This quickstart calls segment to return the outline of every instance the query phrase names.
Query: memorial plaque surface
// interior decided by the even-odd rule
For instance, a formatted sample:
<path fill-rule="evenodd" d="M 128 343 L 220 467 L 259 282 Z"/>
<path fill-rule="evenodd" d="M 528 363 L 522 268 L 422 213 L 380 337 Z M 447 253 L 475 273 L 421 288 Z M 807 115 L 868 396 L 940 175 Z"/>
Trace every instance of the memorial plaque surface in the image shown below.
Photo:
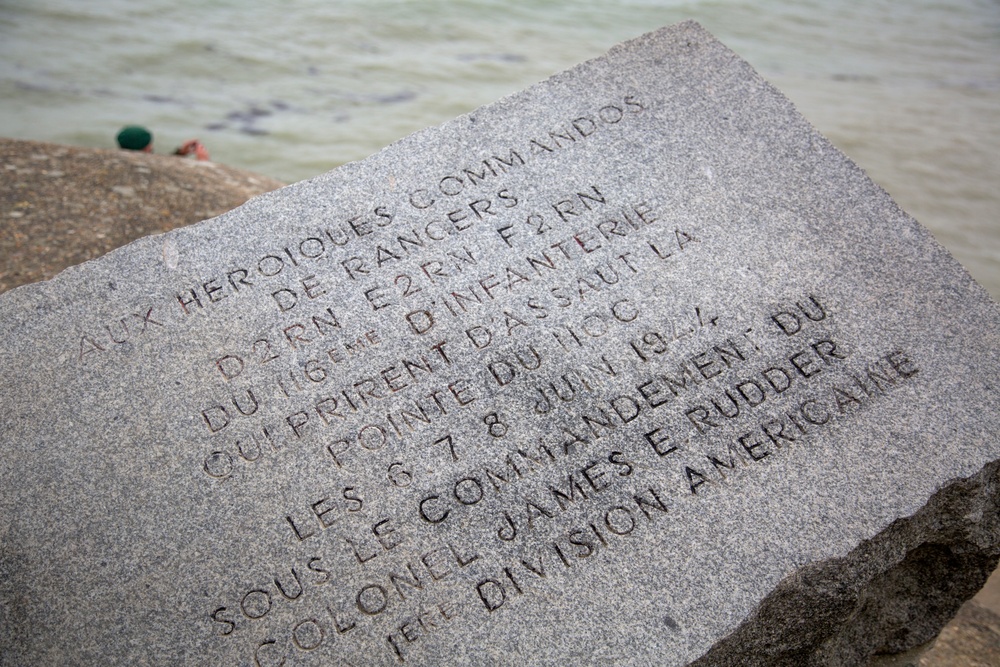
<path fill-rule="evenodd" d="M 0 663 L 10 664 L 176 665 L 687 664 L 719 646 L 706 662 L 732 660 L 732 641 L 747 642 L 756 657 L 822 649 L 831 664 L 844 645 L 881 649 L 878 618 L 853 641 L 835 633 L 905 592 L 894 576 L 939 547 L 965 570 L 988 568 L 997 551 L 995 475 L 997 457 L 997 307 L 937 243 L 741 60 L 693 23 L 654 32 L 491 106 L 406 138 L 367 160 L 270 194 L 209 222 L 150 238 L 0 298 Z"/>

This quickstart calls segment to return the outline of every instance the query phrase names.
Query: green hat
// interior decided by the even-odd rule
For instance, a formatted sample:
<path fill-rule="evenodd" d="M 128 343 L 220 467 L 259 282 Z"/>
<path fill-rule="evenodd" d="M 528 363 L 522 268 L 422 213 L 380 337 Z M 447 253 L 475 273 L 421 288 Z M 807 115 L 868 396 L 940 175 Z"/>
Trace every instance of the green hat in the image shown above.
<path fill-rule="evenodd" d="M 117 135 L 117 142 L 122 149 L 135 150 L 144 150 L 152 141 L 152 134 L 144 127 L 132 125 L 124 127 Z"/>

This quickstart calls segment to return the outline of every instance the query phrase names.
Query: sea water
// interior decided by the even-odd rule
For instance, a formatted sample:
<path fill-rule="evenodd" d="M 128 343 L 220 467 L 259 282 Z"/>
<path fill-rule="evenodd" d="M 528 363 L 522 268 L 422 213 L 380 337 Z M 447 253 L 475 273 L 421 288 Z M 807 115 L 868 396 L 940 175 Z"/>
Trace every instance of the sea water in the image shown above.
<path fill-rule="evenodd" d="M 119 127 L 134 122 L 153 129 L 157 152 L 169 152 L 186 138 L 199 137 L 217 161 L 263 173 L 289 182 L 314 176 L 348 161 L 360 159 L 410 132 L 444 121 L 602 53 L 615 43 L 687 18 L 701 22 L 791 98 L 806 117 L 934 233 L 998 297 L 1000 291 L 1000 4 L 995 0 L 591 0 L 572 2 L 401 0 L 0 0 L 0 136 L 112 148 Z"/>

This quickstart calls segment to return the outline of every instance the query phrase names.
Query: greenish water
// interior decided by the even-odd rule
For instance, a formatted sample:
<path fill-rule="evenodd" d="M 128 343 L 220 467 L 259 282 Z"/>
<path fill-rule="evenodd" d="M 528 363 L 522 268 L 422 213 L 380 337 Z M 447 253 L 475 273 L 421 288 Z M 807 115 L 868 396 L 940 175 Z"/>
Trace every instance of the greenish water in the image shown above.
<path fill-rule="evenodd" d="M 321 173 L 347 161 L 360 159 L 412 131 L 447 120 L 604 51 L 614 43 L 689 17 L 701 22 L 787 94 L 809 119 L 939 237 L 995 296 L 1000 294 L 1000 4 L 994 0 L 829 2 L 780 0 L 520 2 L 366 1 L 147 0 L 141 3 L 118 0 L 0 0 L 0 134 L 12 137 L 111 148 L 116 130 L 125 123 L 142 123 L 154 130 L 158 152 L 167 152 L 186 138 L 198 136 L 218 161 L 293 181 Z"/>

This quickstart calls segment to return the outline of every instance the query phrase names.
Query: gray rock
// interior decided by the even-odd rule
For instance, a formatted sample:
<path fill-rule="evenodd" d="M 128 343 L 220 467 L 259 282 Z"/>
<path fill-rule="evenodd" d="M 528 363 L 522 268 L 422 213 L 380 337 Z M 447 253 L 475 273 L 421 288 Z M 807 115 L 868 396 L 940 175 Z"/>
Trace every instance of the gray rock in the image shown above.
<path fill-rule="evenodd" d="M 998 557 L 998 308 L 931 236 L 801 118 L 788 101 L 700 27 L 690 22 L 647 35 L 514 96 L 398 142 L 369 159 L 264 196 L 209 222 L 144 239 L 42 282 L 0 296 L 0 627 L 2 664 L 174 665 L 703 664 L 854 664 L 925 643 L 984 579 Z"/>
<path fill-rule="evenodd" d="M 23 284 L 49 279 L 67 267 L 100 256 L 117 247 L 148 234 L 159 233 L 219 215 L 245 202 L 250 197 L 285 185 L 271 178 L 219 164 L 135 151 L 94 149 L 0 138 L 0 167 L 4 176 L 0 183 L 0 293 Z"/>

